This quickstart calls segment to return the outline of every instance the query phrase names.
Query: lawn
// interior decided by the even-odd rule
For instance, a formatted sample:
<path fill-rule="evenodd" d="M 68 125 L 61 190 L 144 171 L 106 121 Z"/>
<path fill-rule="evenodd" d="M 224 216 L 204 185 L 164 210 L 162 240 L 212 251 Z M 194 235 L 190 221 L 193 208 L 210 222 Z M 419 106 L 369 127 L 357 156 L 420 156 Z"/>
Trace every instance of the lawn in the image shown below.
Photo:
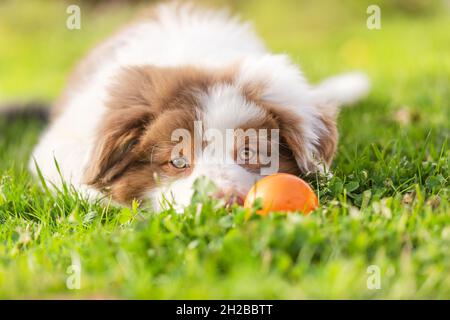
<path fill-rule="evenodd" d="M 307 217 L 296 213 L 287 215 L 275 214 L 265 218 L 253 215 L 236 206 L 230 211 L 223 209 L 200 187 L 189 208 L 181 216 L 171 211 L 155 212 L 137 203 L 130 209 L 85 202 L 69 185 L 57 194 L 50 194 L 26 171 L 29 154 L 45 124 L 35 121 L 7 122 L 0 116 L 0 298 L 134 298 L 141 299 L 250 298 L 303 299 L 318 298 L 387 299 L 450 298 L 450 148 L 450 9 L 437 1 L 378 1 L 382 11 L 381 30 L 367 30 L 367 4 L 362 1 L 206 1 L 216 5 L 226 3 L 244 18 L 252 20 L 256 29 L 274 52 L 287 52 L 312 81 L 346 70 L 364 69 L 373 81 L 373 88 L 369 97 L 354 107 L 343 110 L 339 119 L 340 143 L 331 178 L 315 176 L 309 180 L 320 195 L 320 208 Z M 82 4 L 82 30 L 72 31 L 65 29 L 65 5 L 58 1 L 21 1 L 7 0 L 0 3 L 0 102 L 53 101 L 57 96 L 71 67 L 84 52 L 134 14 L 138 6 Z M 79 290 L 73 287 L 79 268 L 81 273 Z M 373 288 L 372 281 L 379 273 L 380 288 Z"/>

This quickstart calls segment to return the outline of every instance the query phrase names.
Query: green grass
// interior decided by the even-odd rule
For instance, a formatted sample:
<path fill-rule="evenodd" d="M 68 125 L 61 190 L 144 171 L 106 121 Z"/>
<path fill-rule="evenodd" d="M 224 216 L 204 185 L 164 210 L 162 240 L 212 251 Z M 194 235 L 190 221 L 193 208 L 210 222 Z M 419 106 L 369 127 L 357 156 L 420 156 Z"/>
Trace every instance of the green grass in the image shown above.
<path fill-rule="evenodd" d="M 450 298 L 450 206 L 449 199 L 450 153 L 449 145 L 450 111 L 450 55 L 449 12 L 442 9 L 430 7 L 399 10 L 397 6 L 382 7 L 382 30 L 370 31 L 365 28 L 365 5 L 360 1 L 344 1 L 340 7 L 335 2 L 287 1 L 280 5 L 278 1 L 232 1 L 230 5 L 245 17 L 253 20 L 256 28 L 274 51 L 289 53 L 311 79 L 318 80 L 333 73 L 356 68 L 366 70 L 373 81 L 373 91 L 367 99 L 354 108 L 343 110 L 339 120 L 341 140 L 331 179 L 319 177 L 311 181 L 320 195 L 321 208 L 307 217 L 300 214 L 274 215 L 264 218 L 255 215 L 249 216 L 239 207 L 227 212 L 200 192 L 183 216 L 170 211 L 155 213 L 145 207 L 123 208 L 87 203 L 68 188 L 55 195 L 48 194 L 27 172 L 27 163 L 31 149 L 44 125 L 36 122 L 7 123 L 0 119 L 0 298 L 288 298 Z M 60 26 L 66 16 L 64 6 L 55 1 L 7 1 L 0 5 L 0 100 L 54 99 L 64 84 L 64 78 L 76 59 L 95 42 L 128 18 L 134 10 L 118 6 L 100 9 L 86 8 L 83 22 L 86 29 L 72 33 Z M 66 288 L 67 269 L 77 257 L 81 262 L 81 290 L 70 290 Z M 381 272 L 381 290 L 369 290 L 367 267 L 377 265 Z"/>

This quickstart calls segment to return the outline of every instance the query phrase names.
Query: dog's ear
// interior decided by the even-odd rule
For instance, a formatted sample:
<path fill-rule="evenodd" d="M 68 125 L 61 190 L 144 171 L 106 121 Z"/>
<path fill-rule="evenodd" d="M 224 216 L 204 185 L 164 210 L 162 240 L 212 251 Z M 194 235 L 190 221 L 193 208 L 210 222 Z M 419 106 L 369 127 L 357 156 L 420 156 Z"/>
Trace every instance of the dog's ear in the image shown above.
<path fill-rule="evenodd" d="M 127 168 L 136 158 L 136 147 L 145 129 L 155 117 L 158 106 L 153 103 L 151 94 L 155 91 L 154 78 L 158 71 L 148 67 L 125 68 L 117 77 L 115 82 L 109 89 L 109 99 L 106 104 L 106 110 L 104 119 L 98 131 L 92 152 L 89 166 L 86 171 L 85 178 L 86 183 L 100 187 L 104 187 Z"/>
<path fill-rule="evenodd" d="M 104 187 L 127 168 L 127 166 L 135 160 L 137 156 L 135 149 L 144 130 L 151 118 L 148 107 L 144 106 L 136 106 L 133 108 L 119 109 L 112 111 L 106 118 L 98 134 L 91 157 L 90 163 L 85 178 L 88 184 Z"/>
<path fill-rule="evenodd" d="M 338 133 L 334 117 L 324 115 L 319 118 L 320 127 L 317 136 L 313 143 L 309 142 L 308 141 L 302 129 L 301 123 L 302 119 L 295 122 L 296 117 L 293 117 L 282 122 L 280 126 L 280 136 L 283 142 L 284 141 L 291 151 L 301 172 L 305 174 L 306 173 L 318 171 L 323 172 L 327 171 L 334 157 L 338 141 Z"/>
<path fill-rule="evenodd" d="M 319 118 L 323 125 L 323 127 L 319 134 L 319 138 L 315 146 L 316 151 L 317 155 L 315 158 L 316 166 L 319 166 L 317 170 L 321 171 L 324 169 L 328 169 L 334 157 L 337 148 L 338 140 L 338 132 L 336 122 L 336 114 L 332 115 L 324 114 Z"/>
<path fill-rule="evenodd" d="M 367 95 L 370 89 L 370 80 L 364 73 L 356 72 L 351 72 L 334 76 L 323 81 L 313 88 L 311 96 L 313 103 L 319 111 L 320 117 L 321 129 L 318 134 L 318 140 L 316 144 L 316 148 L 319 159 L 328 167 L 333 159 L 336 149 L 338 141 L 338 132 L 336 126 L 336 120 L 342 107 L 348 105 L 352 105 Z"/>

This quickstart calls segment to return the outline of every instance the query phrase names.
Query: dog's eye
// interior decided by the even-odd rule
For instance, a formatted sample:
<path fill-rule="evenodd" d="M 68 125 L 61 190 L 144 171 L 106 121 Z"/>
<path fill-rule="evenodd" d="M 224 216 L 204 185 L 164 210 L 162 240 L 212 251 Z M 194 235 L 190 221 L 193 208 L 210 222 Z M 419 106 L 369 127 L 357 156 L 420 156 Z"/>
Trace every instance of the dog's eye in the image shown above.
<path fill-rule="evenodd" d="M 256 154 L 256 153 L 253 149 L 247 148 L 241 148 L 239 151 L 239 158 L 242 160 L 247 161 L 253 159 Z"/>
<path fill-rule="evenodd" d="M 187 159 L 183 157 L 179 157 L 172 160 L 171 163 L 175 168 L 180 169 L 184 169 L 189 167 L 189 164 Z"/>

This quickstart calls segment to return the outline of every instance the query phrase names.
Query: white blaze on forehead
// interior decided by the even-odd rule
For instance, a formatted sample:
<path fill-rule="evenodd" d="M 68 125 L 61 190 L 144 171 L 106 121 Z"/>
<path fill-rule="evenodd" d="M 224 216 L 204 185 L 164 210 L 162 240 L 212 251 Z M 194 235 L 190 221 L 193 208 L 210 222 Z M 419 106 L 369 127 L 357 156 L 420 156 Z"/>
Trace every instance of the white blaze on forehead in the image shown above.
<path fill-rule="evenodd" d="M 204 129 L 209 129 L 211 128 L 220 130 L 235 129 L 245 125 L 248 121 L 262 119 L 266 116 L 266 111 L 254 103 L 246 100 L 241 91 L 240 88 L 230 85 L 225 85 L 223 84 L 212 87 L 207 94 L 203 95 L 202 99 L 203 113 Z"/>

